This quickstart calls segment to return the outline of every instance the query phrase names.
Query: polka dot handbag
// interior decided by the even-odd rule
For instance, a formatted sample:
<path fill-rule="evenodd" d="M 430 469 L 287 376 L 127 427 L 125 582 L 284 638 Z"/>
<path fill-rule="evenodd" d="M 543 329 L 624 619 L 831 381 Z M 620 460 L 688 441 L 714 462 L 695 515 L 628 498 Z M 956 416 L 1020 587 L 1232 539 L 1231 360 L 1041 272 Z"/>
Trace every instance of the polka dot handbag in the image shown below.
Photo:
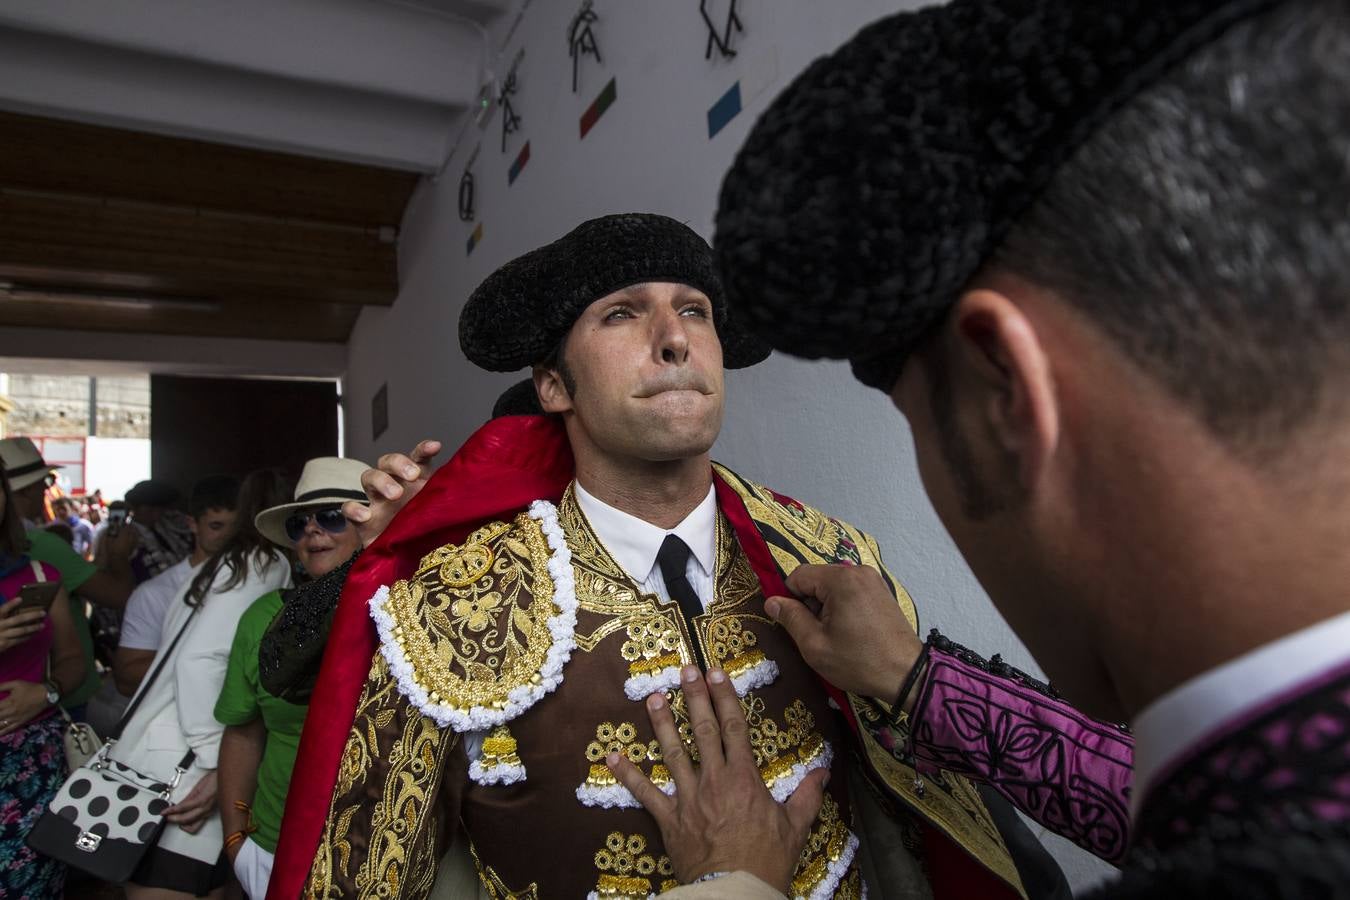
<path fill-rule="evenodd" d="M 195 609 L 155 668 L 143 684 L 121 720 L 94 757 L 71 773 L 28 836 L 27 843 L 39 852 L 111 883 L 127 882 L 148 849 L 156 844 L 165 825 L 164 812 L 172 803 L 171 796 L 194 757 L 192 750 L 178 763 L 170 780 L 146 775 L 110 758 L 110 753 L 152 682 L 158 677 L 195 615 Z"/>

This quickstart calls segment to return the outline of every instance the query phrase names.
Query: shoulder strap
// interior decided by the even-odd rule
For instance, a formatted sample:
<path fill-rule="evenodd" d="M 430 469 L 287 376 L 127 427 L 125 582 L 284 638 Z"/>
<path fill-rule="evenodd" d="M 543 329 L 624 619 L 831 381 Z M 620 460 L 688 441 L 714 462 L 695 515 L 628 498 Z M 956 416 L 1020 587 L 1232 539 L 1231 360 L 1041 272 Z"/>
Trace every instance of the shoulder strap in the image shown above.
<path fill-rule="evenodd" d="M 108 742 L 114 742 L 120 739 L 122 732 L 137 710 L 145 695 L 171 658 L 176 647 L 193 620 L 200 607 L 195 606 L 152 672 L 145 679 L 139 687 L 132 701 L 115 727 L 109 734 L 107 738 Z"/>
<path fill-rule="evenodd" d="M 45 582 L 46 578 L 40 561 L 34 559 L 29 561 L 36 580 L 37 582 Z"/>

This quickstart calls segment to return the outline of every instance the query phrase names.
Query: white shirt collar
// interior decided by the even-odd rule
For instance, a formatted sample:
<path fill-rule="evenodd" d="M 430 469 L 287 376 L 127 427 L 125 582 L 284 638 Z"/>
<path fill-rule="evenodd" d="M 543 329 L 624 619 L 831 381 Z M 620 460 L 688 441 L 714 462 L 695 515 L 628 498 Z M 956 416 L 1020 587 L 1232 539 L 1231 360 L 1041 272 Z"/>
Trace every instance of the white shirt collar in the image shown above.
<path fill-rule="evenodd" d="M 657 554 L 666 536 L 673 533 L 683 540 L 705 573 L 711 575 L 714 565 L 716 505 L 715 488 L 710 485 L 707 497 L 673 529 L 663 529 L 605 503 L 587 492 L 578 482 L 573 482 L 574 491 L 578 503 L 598 537 L 616 562 L 639 584 L 646 580 L 656 563 Z"/>
<path fill-rule="evenodd" d="M 1134 786 L 1131 796 L 1131 818 L 1136 819 L 1147 792 L 1190 752 L 1211 741 L 1247 713 L 1257 711 L 1320 674 L 1350 660 L 1350 611 L 1333 617 L 1262 646 L 1192 678 L 1154 701 L 1136 716 L 1132 725 L 1136 741 Z"/>

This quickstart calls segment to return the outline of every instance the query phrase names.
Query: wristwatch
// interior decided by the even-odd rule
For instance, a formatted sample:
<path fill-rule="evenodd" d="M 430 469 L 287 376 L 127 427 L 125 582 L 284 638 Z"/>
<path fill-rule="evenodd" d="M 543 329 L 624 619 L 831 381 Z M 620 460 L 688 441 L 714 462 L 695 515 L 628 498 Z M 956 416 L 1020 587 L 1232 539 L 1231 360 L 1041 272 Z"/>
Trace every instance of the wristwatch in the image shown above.
<path fill-rule="evenodd" d="M 54 682 L 49 680 L 44 682 L 44 686 L 46 690 L 46 701 L 49 706 L 55 706 L 61 701 L 61 692 L 59 686 Z"/>

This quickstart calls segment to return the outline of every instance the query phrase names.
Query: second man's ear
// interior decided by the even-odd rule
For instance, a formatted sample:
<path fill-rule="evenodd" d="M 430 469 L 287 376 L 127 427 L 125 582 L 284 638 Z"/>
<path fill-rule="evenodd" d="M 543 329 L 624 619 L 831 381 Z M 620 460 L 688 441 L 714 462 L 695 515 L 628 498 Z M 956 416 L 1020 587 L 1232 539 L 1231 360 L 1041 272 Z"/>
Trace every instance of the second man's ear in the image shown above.
<path fill-rule="evenodd" d="M 985 420 L 986 431 L 1009 457 L 1015 458 L 1023 488 L 1031 488 L 1059 441 L 1059 409 L 1049 359 L 1033 324 L 1022 309 L 1006 295 L 995 290 L 979 289 L 962 294 L 952 312 L 954 348 L 950 358 L 961 371 L 957 376 L 970 396 L 962 399 L 973 403 Z"/>

